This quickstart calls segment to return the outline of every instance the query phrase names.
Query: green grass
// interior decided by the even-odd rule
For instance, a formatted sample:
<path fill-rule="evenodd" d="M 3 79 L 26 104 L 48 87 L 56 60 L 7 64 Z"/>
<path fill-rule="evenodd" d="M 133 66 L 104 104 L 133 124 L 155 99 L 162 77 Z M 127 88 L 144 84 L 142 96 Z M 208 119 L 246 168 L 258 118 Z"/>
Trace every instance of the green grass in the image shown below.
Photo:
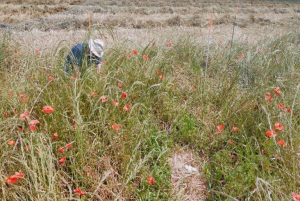
<path fill-rule="evenodd" d="M 300 139 L 298 135 L 299 121 L 299 47 L 300 35 L 293 33 L 280 38 L 264 41 L 258 47 L 236 42 L 230 52 L 226 45 L 211 45 L 207 77 L 204 75 L 206 44 L 196 45 L 192 36 L 173 42 L 173 46 L 168 47 L 163 44 L 149 45 L 141 49 L 124 45 L 111 48 L 104 57 L 104 63 L 100 76 L 90 69 L 86 70 L 80 79 L 73 80 L 64 74 L 61 65 L 64 56 L 56 56 L 58 47 L 52 51 L 38 56 L 31 52 L 20 54 L 14 52 L 16 43 L 10 37 L 4 37 L 0 47 L 1 69 L 0 114 L 1 136 L 0 153 L 1 157 L 0 174 L 1 183 L 0 193 L 3 200 L 69 200 L 80 199 L 79 195 L 73 192 L 79 187 L 85 194 L 81 199 L 86 200 L 98 199 L 109 200 L 168 200 L 173 199 L 171 183 L 171 168 L 168 161 L 175 147 L 187 146 L 208 160 L 203 166 L 207 200 L 291 200 L 291 192 L 299 192 L 298 151 Z M 273 139 L 269 139 L 264 133 L 274 127 L 275 122 L 280 122 L 285 128 Z M 5 180 L 16 172 L 24 173 L 25 177 L 14 184 L 7 184 Z M 33 119 L 40 120 L 36 131 L 30 131 L 28 122 Z M 55 111 L 51 114 L 45 114 L 41 111 L 44 105 L 51 105 Z M 72 142 L 72 147 L 62 154 L 56 150 Z M 290 113 L 278 108 L 279 102 L 291 109 Z M 30 115 L 25 121 L 19 118 L 20 114 L 30 111 Z M 147 179 L 151 175 L 156 180 L 154 185 L 147 184 Z M 25 94 L 29 101 L 23 103 L 18 94 Z M 265 97 L 268 92 L 274 97 L 270 102 L 266 102 Z M 280 96 L 275 95 L 273 91 L 278 86 L 282 92 Z M 111 127 L 114 123 L 121 125 L 118 132 Z M 57 161 L 62 157 L 67 157 L 65 162 L 62 166 Z M 277 140 L 285 140 L 286 147 L 277 144 Z M 217 129 L 217 124 L 226 126 L 220 133 Z M 104 94 L 108 101 L 103 102 L 98 98 Z M 13 147 L 7 144 L 11 139 L 17 143 Z M 127 112 L 123 110 L 125 103 L 131 106 Z M 52 141 L 53 133 L 58 133 L 57 139 Z M 138 55 L 132 55 L 132 49 L 137 49 Z M 92 97 L 91 92 L 96 92 L 99 97 Z M 127 98 L 122 98 L 122 92 L 127 92 Z M 233 126 L 239 127 L 239 131 L 232 131 Z M 120 106 L 113 106 L 112 101 L 118 102 Z M 53 76 L 55 80 L 49 81 L 48 76 Z M 143 59 L 143 55 L 148 55 L 148 60 Z M 25 131 L 18 131 L 21 126 Z M 244 58 L 238 58 L 242 53 Z"/>

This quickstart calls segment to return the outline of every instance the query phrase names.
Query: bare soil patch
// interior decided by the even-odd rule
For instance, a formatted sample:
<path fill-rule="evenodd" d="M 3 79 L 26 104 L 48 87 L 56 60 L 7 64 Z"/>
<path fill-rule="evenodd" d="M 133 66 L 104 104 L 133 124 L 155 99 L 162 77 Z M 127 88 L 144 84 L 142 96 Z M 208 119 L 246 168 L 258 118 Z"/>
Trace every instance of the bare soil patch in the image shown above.
<path fill-rule="evenodd" d="M 169 160 L 171 167 L 172 172 L 171 179 L 173 189 L 172 190 L 173 195 L 176 200 L 189 201 L 199 201 L 205 199 L 205 191 L 206 187 L 203 180 L 202 176 L 201 167 L 203 162 L 201 160 L 195 153 L 194 155 L 192 150 L 185 150 L 176 150 Z"/>

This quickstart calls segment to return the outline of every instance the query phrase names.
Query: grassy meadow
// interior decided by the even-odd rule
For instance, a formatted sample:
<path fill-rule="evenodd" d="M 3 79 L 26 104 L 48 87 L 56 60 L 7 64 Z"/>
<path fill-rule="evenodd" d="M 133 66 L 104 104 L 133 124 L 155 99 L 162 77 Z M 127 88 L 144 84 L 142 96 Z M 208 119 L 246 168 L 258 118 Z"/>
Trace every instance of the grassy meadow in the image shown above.
<path fill-rule="evenodd" d="M 223 23 L 213 24 L 212 35 L 208 36 L 209 16 L 206 12 L 207 23 L 196 31 L 190 27 L 176 26 L 135 28 L 124 26 L 115 28 L 95 24 L 90 31 L 79 29 L 50 31 L 36 30 L 18 32 L 0 31 L 0 126 L 0 196 L 1 200 L 300 200 L 299 161 L 300 59 L 300 33 L 276 23 L 281 29 L 271 34 L 272 25 L 255 23 L 246 27 L 240 26 L 238 21 L 233 42 L 231 43 L 232 24 L 226 33 L 222 32 Z M 90 37 L 104 39 L 106 46 L 100 75 L 84 61 L 81 76 L 65 74 L 62 67 L 66 55 L 75 42 L 86 42 Z M 179 157 L 181 153 L 192 153 L 181 156 L 191 159 L 181 164 L 171 162 L 175 155 Z M 174 175 L 175 165 L 182 166 L 183 175 Z"/>

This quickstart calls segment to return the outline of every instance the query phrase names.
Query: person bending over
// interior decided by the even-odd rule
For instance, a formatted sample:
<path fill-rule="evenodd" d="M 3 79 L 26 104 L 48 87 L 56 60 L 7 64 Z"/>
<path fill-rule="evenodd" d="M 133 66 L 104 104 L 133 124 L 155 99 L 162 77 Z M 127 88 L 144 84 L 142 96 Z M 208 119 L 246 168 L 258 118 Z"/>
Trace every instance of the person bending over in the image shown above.
<path fill-rule="evenodd" d="M 82 71 L 83 66 L 89 67 L 93 64 L 97 64 L 97 73 L 100 74 L 101 65 L 102 59 L 104 52 L 103 53 L 104 47 L 104 43 L 102 40 L 98 39 L 92 40 L 94 39 L 90 39 L 87 43 L 81 43 L 74 46 L 66 57 L 66 61 L 64 65 L 64 71 L 69 75 L 69 70 L 75 71 L 75 74 L 81 75 L 80 74 Z"/>

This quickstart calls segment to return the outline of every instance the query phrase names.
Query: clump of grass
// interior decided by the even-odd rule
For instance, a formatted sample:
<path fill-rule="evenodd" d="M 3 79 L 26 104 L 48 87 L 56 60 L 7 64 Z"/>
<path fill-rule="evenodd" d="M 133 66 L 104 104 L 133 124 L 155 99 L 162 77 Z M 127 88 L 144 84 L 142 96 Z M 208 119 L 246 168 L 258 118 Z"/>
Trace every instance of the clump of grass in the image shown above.
<path fill-rule="evenodd" d="M 79 188 L 85 193 L 80 197 L 84 199 L 166 200 L 172 197 L 170 170 L 168 158 L 175 146 L 187 146 L 207 159 L 203 166 L 207 189 L 206 195 L 208 200 L 223 200 L 227 199 L 246 200 L 256 200 L 289 199 L 292 192 L 296 192 L 299 186 L 298 177 L 298 153 L 299 139 L 297 135 L 299 105 L 297 99 L 299 91 L 298 82 L 299 51 L 298 46 L 299 34 L 291 34 L 277 40 L 266 41 L 261 52 L 254 46 L 236 43 L 231 51 L 231 61 L 227 63 L 228 49 L 225 45 L 212 45 L 207 73 L 205 74 L 206 44 L 196 45 L 192 36 L 165 45 L 148 43 L 149 45 L 140 49 L 125 44 L 113 47 L 105 54 L 101 75 L 97 75 L 89 68 L 79 77 L 73 79 L 65 75 L 61 66 L 62 57 L 53 57 L 57 52 L 40 55 L 30 52 L 18 55 L 10 66 L 12 70 L 3 72 L 4 84 L 1 90 L 0 110 L 1 138 L 1 196 L 7 200 L 79 199 L 80 195 L 73 191 Z M 274 127 L 275 122 L 280 122 L 285 128 L 281 131 L 276 130 L 277 136 L 269 139 L 264 133 Z M 26 176 L 15 184 L 7 184 L 6 179 L 15 172 L 22 172 Z M 40 120 L 36 131 L 29 130 L 29 120 Z M 41 111 L 44 105 L 51 105 L 54 109 L 53 114 L 45 114 Z M 29 116 L 24 119 L 20 119 L 20 114 L 29 111 Z M 155 179 L 154 185 L 146 180 L 151 175 Z M 266 102 L 266 93 L 271 93 L 272 99 Z M 276 143 L 280 140 L 285 140 L 286 147 Z M 274 88 L 280 88 L 280 95 L 273 92 Z M 217 125 L 224 125 L 224 129 L 218 132 Z M 16 141 L 13 146 L 8 146 L 7 141 Z M 279 103 L 285 104 L 283 110 L 278 107 Z M 14 52 L 10 50 L 10 58 L 15 57 Z M 133 48 L 137 50 L 137 55 L 132 53 Z M 67 159 L 63 162 L 58 161 L 63 157 Z M 238 128 L 237 132 L 232 130 L 233 126 Z M 64 149 L 63 153 L 59 152 L 60 147 Z"/>

